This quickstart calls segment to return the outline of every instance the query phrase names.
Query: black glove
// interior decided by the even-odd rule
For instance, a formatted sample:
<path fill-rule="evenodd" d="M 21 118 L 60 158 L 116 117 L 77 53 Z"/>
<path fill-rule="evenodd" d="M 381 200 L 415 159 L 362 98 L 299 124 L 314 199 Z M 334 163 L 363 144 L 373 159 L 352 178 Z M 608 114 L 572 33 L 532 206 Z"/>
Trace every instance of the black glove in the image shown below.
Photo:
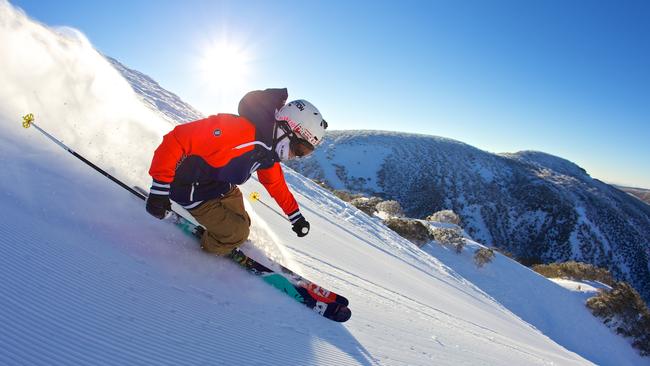
<path fill-rule="evenodd" d="M 168 195 L 162 195 L 150 194 L 146 201 L 146 209 L 148 213 L 155 217 L 159 219 L 163 219 L 166 215 L 167 211 L 171 211 L 171 205 L 170 200 Z"/>
<path fill-rule="evenodd" d="M 302 237 L 306 236 L 309 232 L 310 228 L 310 224 L 306 220 L 301 214 L 297 214 L 299 215 L 292 221 L 292 230 L 296 233 L 298 237 Z"/>

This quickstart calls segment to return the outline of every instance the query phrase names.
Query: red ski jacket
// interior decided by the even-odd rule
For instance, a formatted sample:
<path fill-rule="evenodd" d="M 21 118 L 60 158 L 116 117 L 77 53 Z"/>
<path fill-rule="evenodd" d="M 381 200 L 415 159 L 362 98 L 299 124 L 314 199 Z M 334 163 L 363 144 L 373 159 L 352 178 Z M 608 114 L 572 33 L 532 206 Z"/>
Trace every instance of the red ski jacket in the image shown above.
<path fill-rule="evenodd" d="M 245 183 L 255 171 L 260 181 L 290 219 L 299 214 L 299 207 L 294 197 L 288 189 L 278 157 L 273 148 L 272 135 L 273 123 L 255 124 L 246 118 L 229 114 L 219 114 L 200 120 L 176 126 L 172 131 L 165 135 L 162 142 L 155 151 L 149 173 L 154 180 L 151 191 L 152 194 L 169 195 L 171 199 L 188 209 L 195 208 L 207 200 L 220 197 L 229 192 L 234 186 Z"/>

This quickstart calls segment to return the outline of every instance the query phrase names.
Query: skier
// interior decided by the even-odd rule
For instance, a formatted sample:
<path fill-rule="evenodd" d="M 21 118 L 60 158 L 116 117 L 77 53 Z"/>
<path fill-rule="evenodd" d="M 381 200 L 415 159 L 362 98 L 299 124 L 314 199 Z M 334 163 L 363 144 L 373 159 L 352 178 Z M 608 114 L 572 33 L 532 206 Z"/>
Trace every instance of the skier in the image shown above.
<path fill-rule="evenodd" d="M 255 171 L 259 180 L 285 213 L 298 237 L 303 237 L 309 233 L 310 225 L 300 212 L 298 204 L 286 184 L 280 162 L 310 154 L 322 140 L 327 124 L 318 110 L 306 100 L 296 100 L 285 104 L 288 96 L 287 88 L 248 92 L 240 101 L 238 109 L 239 115 L 221 114 L 177 126 L 163 138 L 162 142 L 155 151 L 149 173 L 154 178 L 146 204 L 146 210 L 155 217 L 162 219 L 171 208 L 170 199 L 187 209 L 206 230 L 201 239 L 201 248 L 208 252 L 225 257 L 249 237 L 250 218 L 245 210 L 242 194 L 237 186 L 245 183 Z"/>

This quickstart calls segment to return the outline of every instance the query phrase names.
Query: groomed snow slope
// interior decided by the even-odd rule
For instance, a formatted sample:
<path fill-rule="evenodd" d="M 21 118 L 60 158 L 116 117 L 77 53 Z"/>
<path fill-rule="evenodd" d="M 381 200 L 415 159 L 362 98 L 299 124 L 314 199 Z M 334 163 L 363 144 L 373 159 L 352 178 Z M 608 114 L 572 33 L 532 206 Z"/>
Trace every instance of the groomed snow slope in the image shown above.
<path fill-rule="evenodd" d="M 151 219 L 143 210 L 141 202 L 64 153 L 34 146 L 44 140 L 30 131 L 23 134 L 21 146 L 2 137 L 3 166 L 10 168 L 11 175 L 2 175 L 0 208 L 6 215 L 0 224 L 0 288 L 1 296 L 0 364 L 259 364 L 276 365 L 299 364 L 375 364 L 400 365 L 455 364 L 577 364 L 586 362 L 545 337 L 495 303 L 452 271 L 365 218 L 357 211 L 337 203 L 298 176 L 291 176 L 293 186 L 314 229 L 307 240 L 294 239 L 286 221 L 264 207 L 255 207 L 254 241 L 265 250 L 312 279 L 350 297 L 354 317 L 343 325 L 320 318 L 258 279 L 238 269 L 234 264 L 201 253 L 194 242 L 169 224 Z M 244 190 L 260 189 L 253 181 Z M 9 121 L 3 118 L 3 130 Z"/>
<path fill-rule="evenodd" d="M 66 30 L 63 36 L 30 21 L 5 2 L 0 2 L 0 162 L 4 173 L 0 174 L 0 305 L 0 365 L 92 364 L 281 365 L 317 364 L 408 365 L 509 364 L 585 364 L 589 362 L 563 348 L 509 312 L 455 272 L 353 208 L 338 201 L 301 176 L 288 172 L 289 182 L 313 228 L 308 238 L 296 239 L 286 220 L 262 205 L 249 208 L 254 220 L 252 239 L 258 248 L 312 279 L 349 297 L 354 318 L 342 325 L 317 316 L 232 263 L 202 253 L 192 239 L 184 236 L 170 224 L 150 218 L 139 200 L 76 160 L 32 129 L 23 131 L 18 117 L 27 112 L 36 113 L 38 123 L 84 155 L 131 184 L 148 185 L 147 168 L 153 150 L 170 125 L 143 106 L 125 82 L 80 34 Z M 243 187 L 244 192 L 261 191 L 266 202 L 272 203 L 259 184 L 252 180 Z M 25 58 L 17 49 L 26 50 L 39 57 Z"/>

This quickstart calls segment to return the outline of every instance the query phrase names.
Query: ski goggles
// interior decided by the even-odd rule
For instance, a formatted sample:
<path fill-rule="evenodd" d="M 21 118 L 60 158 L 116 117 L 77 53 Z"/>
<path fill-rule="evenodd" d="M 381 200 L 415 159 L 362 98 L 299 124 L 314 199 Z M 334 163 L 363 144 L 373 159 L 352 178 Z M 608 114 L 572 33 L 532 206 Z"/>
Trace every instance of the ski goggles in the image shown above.
<path fill-rule="evenodd" d="M 306 140 L 298 137 L 293 137 L 295 138 L 290 138 L 290 148 L 294 155 L 298 157 L 306 156 L 312 153 L 315 149 L 313 145 Z"/>

